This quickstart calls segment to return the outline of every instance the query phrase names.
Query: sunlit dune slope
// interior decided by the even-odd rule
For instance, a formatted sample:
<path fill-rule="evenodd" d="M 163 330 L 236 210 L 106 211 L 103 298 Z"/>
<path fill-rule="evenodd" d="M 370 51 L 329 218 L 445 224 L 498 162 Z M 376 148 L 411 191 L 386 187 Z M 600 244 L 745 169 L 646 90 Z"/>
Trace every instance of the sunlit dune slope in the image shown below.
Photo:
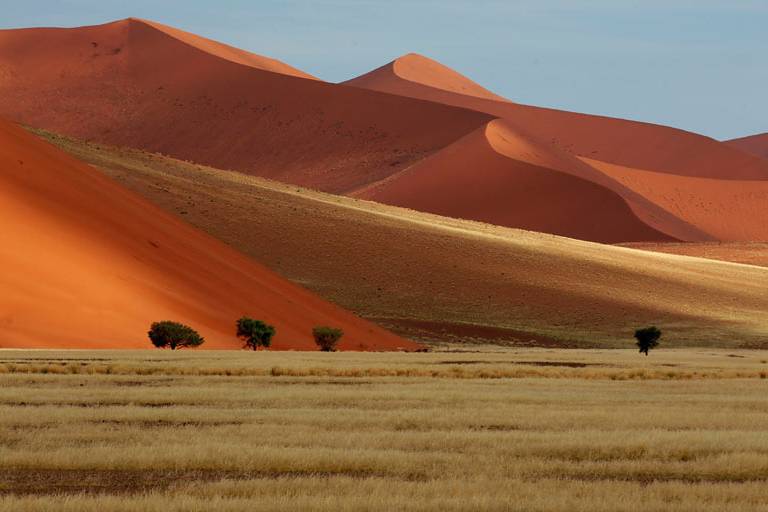
<path fill-rule="evenodd" d="M 619 248 L 541 234 L 452 219 L 345 197 L 333 196 L 131 150 L 117 149 L 50 136 L 56 143 L 98 166 L 122 183 L 202 229 L 278 270 L 281 274 L 366 317 L 405 334 L 433 341 L 453 340 L 546 345 L 631 346 L 634 329 L 654 322 L 663 329 L 666 346 L 699 345 L 762 346 L 768 333 L 768 294 L 768 269 Z"/>
<path fill-rule="evenodd" d="M 410 96 L 410 83 L 415 83 L 453 93 L 498 101 L 509 101 L 504 98 L 484 88 L 475 82 L 438 62 L 418 54 L 412 53 L 403 56 L 370 73 L 347 82 L 347 84 L 369 89 L 373 89 L 405 96 Z"/>
<path fill-rule="evenodd" d="M 328 324 L 344 328 L 347 349 L 411 347 L 415 346 L 329 303 L 278 276 L 247 257 L 167 213 L 97 171 L 8 122 L 0 121 L 0 332 L 0 347 L 117 348 L 150 347 L 146 334 L 151 321 L 170 319 L 188 323 L 207 338 L 206 348 L 238 348 L 242 345 L 234 336 L 234 321 L 244 314 L 263 319 L 277 326 L 276 349 L 315 349 L 311 334 L 312 326 Z"/>

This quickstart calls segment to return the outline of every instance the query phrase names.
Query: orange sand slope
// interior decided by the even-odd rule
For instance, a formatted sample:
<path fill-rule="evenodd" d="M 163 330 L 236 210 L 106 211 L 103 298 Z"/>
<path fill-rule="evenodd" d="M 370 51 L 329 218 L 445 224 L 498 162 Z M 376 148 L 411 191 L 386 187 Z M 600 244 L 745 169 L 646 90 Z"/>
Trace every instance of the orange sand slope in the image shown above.
<path fill-rule="evenodd" d="M 662 126 L 539 108 L 455 92 L 452 75 L 421 74 L 402 72 L 401 60 L 414 66 L 414 57 L 407 56 L 352 81 L 347 84 L 483 111 L 504 120 L 490 122 L 485 128 L 404 171 L 356 192 L 360 197 L 436 213 L 557 234 L 594 241 L 612 242 L 636 240 L 657 241 L 768 240 L 768 163 L 709 138 Z M 600 195 L 585 193 L 586 182 L 604 189 Z M 520 163 L 536 165 L 536 172 Z M 581 188 L 572 184 L 576 176 Z M 421 56 L 419 62 L 430 62 Z"/>
<path fill-rule="evenodd" d="M 764 158 L 768 158 L 768 132 L 756 135 L 725 141 L 725 143 L 730 146 L 752 154 Z"/>
<path fill-rule="evenodd" d="M 347 84 L 368 89 L 372 89 L 404 96 L 412 96 L 410 86 L 414 83 L 457 94 L 497 101 L 508 101 L 507 99 L 489 91 L 467 77 L 433 60 L 418 54 L 412 53 L 399 58 L 372 72 L 347 82 Z M 423 99 L 434 100 L 427 97 Z"/>
<path fill-rule="evenodd" d="M 304 74 L 284 65 L 151 22 L 129 19 L 103 25 L 70 29 L 28 29 L 0 31 L 0 114 L 19 122 L 84 139 L 159 152 L 180 158 L 333 192 L 345 192 L 380 179 L 445 146 L 491 119 L 487 114 L 305 78 Z"/>
<path fill-rule="evenodd" d="M 192 325 L 207 338 L 207 348 L 238 348 L 241 344 L 232 336 L 235 320 L 244 313 L 267 320 L 277 326 L 275 349 L 315 349 L 310 333 L 313 326 L 323 324 L 341 326 L 345 332 L 343 347 L 347 349 L 379 349 L 414 348 L 414 344 L 376 327 L 290 283 L 241 254 L 166 213 L 87 166 L 11 124 L 0 121 L 0 230 L 3 234 L 0 257 L 0 347 L 115 348 L 148 347 L 146 332 L 152 320 L 174 319 Z"/>

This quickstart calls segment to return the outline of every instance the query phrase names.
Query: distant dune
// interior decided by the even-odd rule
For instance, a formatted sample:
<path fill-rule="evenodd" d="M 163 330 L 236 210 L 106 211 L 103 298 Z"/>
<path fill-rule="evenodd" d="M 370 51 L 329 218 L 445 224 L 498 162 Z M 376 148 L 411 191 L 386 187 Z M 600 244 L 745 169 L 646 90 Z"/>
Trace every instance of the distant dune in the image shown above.
<path fill-rule="evenodd" d="M 448 218 L 345 197 L 335 196 L 132 150 L 82 143 L 48 134 L 53 142 L 100 168 L 121 183 L 177 215 L 330 300 L 409 337 L 432 341 L 491 342 L 520 345 L 624 347 L 632 345 L 632 334 L 639 325 L 657 323 L 663 328 L 667 346 L 765 346 L 768 303 L 768 269 L 638 251 Z"/>
<path fill-rule="evenodd" d="M 487 114 L 310 79 L 294 68 L 151 22 L 129 19 L 103 25 L 68 29 L 28 29 L 0 31 L 0 114 L 16 121 L 84 139 L 150 150 L 189 160 L 334 192 L 346 192 L 384 177 L 449 144 L 490 119 Z"/>
<path fill-rule="evenodd" d="M 346 349 L 380 349 L 411 348 L 415 345 L 320 299 L 315 295 L 287 281 L 234 250 L 167 213 L 91 168 L 12 124 L 0 121 L 0 283 L 0 347 L 113 348 L 150 347 L 146 333 L 151 322 L 168 319 L 186 322 L 207 338 L 206 348 L 238 348 L 241 344 L 233 337 L 234 321 L 245 314 L 266 320 L 277 327 L 275 349 L 315 349 L 310 330 L 317 325 L 340 326 L 345 332 L 343 344 Z"/>
<path fill-rule="evenodd" d="M 436 61 L 415 53 L 411 53 L 403 56 L 369 73 L 346 82 L 348 85 L 406 96 L 412 96 L 412 84 L 417 84 L 452 93 L 496 101 L 508 101 L 507 99 L 490 91 L 468 78 Z M 434 100 L 427 97 L 423 99 Z"/>
<path fill-rule="evenodd" d="M 497 95 L 450 68 L 421 55 L 409 54 L 345 84 L 328 84 L 286 64 L 146 20 L 132 18 L 103 25 L 70 29 L 0 30 L 0 113 L 14 120 L 81 139 L 148 150 L 191 161 L 333 193 L 350 195 L 429 212 L 599 242 L 728 241 L 768 240 L 768 160 L 700 135 L 658 125 L 522 105 Z"/>
<path fill-rule="evenodd" d="M 467 79 L 461 87 L 455 85 L 449 70 L 442 73 L 415 73 L 411 68 L 437 69 L 440 65 L 424 57 L 409 55 L 346 83 L 352 85 L 480 111 L 502 118 L 485 126 L 486 142 L 476 136 L 460 141 L 391 178 L 356 191 L 361 197 L 421 210 L 603 242 L 674 239 L 687 241 L 730 240 L 768 240 L 768 162 L 736 150 L 710 138 L 663 126 L 528 106 L 469 92 L 477 85 Z M 482 146 L 487 156 L 488 145 L 512 160 L 478 158 L 478 146 Z M 601 197 L 584 193 L 584 179 L 604 189 Z M 539 170 L 526 176 L 519 162 L 535 163 Z M 513 147 L 500 134 L 500 126 L 518 140 Z M 582 192 L 576 192 L 572 176 L 580 178 Z"/>
<path fill-rule="evenodd" d="M 741 150 L 763 158 L 768 158 L 768 133 L 761 134 L 725 141 L 728 145 Z"/>
<path fill-rule="evenodd" d="M 569 153 L 615 164 L 678 175 L 727 179 L 753 179 L 768 180 L 768 163 L 735 150 L 711 138 L 673 128 L 652 124 L 525 105 L 459 93 L 453 88 L 446 88 L 442 78 L 431 84 L 425 80 L 412 80 L 408 74 L 398 74 L 398 61 L 403 60 L 413 63 L 412 56 L 406 56 L 360 77 L 350 80 L 346 84 L 460 107 L 486 113 L 504 119 L 533 136 Z M 430 62 L 423 56 L 418 62 Z"/>
<path fill-rule="evenodd" d="M 497 119 L 429 158 L 381 182 L 356 192 L 354 196 L 456 218 L 472 219 L 489 223 L 609 243 L 636 240 L 674 240 L 677 239 L 644 223 L 619 194 L 582 176 L 558 171 L 559 162 L 555 163 L 531 141 L 518 135 L 502 121 Z M 704 236 L 687 226 L 679 226 L 680 236 L 693 237 Z M 586 173 L 595 171 L 574 162 L 574 169 L 587 168 Z"/>

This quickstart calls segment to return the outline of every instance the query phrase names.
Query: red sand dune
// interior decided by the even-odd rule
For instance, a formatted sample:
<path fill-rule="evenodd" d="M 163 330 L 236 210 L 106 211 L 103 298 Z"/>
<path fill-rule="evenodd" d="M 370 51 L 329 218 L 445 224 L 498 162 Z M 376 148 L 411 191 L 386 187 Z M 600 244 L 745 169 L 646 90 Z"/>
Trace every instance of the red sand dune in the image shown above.
<path fill-rule="evenodd" d="M 666 241 L 691 238 L 709 239 L 705 234 L 677 219 L 589 166 L 575 161 L 568 155 L 559 155 L 518 132 L 502 120 L 495 120 L 431 157 L 389 178 L 355 193 L 359 197 L 457 218 L 468 218 L 496 224 L 608 243 L 642 240 Z"/>
<path fill-rule="evenodd" d="M 495 117 L 504 118 L 534 136 L 570 153 L 612 163 L 680 175 L 729 179 L 751 179 L 768 180 L 768 163 L 734 149 L 711 138 L 673 128 L 652 124 L 524 105 L 458 93 L 450 85 L 451 77 L 431 74 L 432 81 L 414 80 L 408 74 L 399 74 L 399 60 L 414 61 L 410 55 L 345 83 L 349 85 L 452 105 L 487 113 Z"/>
<path fill-rule="evenodd" d="M 508 101 L 507 99 L 488 90 L 468 78 L 436 61 L 415 53 L 411 53 L 401 57 L 370 73 L 346 82 L 353 86 L 406 96 L 411 96 L 411 83 L 435 88 L 452 93 L 497 101 Z M 433 102 L 433 98 L 426 97 L 424 98 Z"/>
<path fill-rule="evenodd" d="M 726 180 L 681 176 L 614 165 L 584 158 L 583 160 L 632 190 L 643 196 L 680 219 L 698 228 L 709 236 L 710 240 L 729 241 L 768 241 L 768 181 Z M 684 238 L 682 239 L 705 241 L 699 238 Z"/>
<path fill-rule="evenodd" d="M 737 240 L 768 240 L 768 187 L 768 163 L 709 138 L 668 127 L 521 105 L 505 100 L 458 93 L 451 74 L 403 72 L 402 60 L 412 67 L 417 61 L 434 70 L 428 59 L 409 55 L 353 80 L 347 84 L 473 109 L 502 118 L 476 133 L 400 173 L 357 192 L 361 197 L 432 212 L 602 242 L 675 239 L 684 241 Z M 580 192 L 561 173 L 556 181 L 551 171 L 569 174 L 605 188 L 603 196 L 613 196 L 613 202 Z M 538 173 L 522 173 L 521 162 L 538 166 Z M 493 143 L 494 139 L 507 138 L 517 137 L 516 145 Z M 596 224 L 601 208 L 605 208 L 602 224 Z M 630 223 L 628 209 L 636 218 Z M 489 157 L 489 147 L 497 153 Z M 638 220 L 646 226 L 639 229 Z"/>
<path fill-rule="evenodd" d="M 310 335 L 312 326 L 324 324 L 342 327 L 346 334 L 341 345 L 348 349 L 378 349 L 411 348 L 415 345 L 377 327 L 292 284 L 225 245 L 168 214 L 94 170 L 10 123 L 0 121 L 0 271 L 0 347 L 123 348 L 148 346 L 146 331 L 153 320 L 173 319 L 190 324 L 207 338 L 207 348 L 237 348 L 241 345 L 233 336 L 234 321 L 243 314 L 265 319 L 277 327 L 275 349 L 316 349 Z"/>
<path fill-rule="evenodd" d="M 727 145 L 763 158 L 768 158 L 768 133 L 759 134 L 725 141 Z"/>
<path fill-rule="evenodd" d="M 69 29 L 29 29 L 0 31 L 0 113 L 18 121 L 79 138 L 145 149 L 225 169 L 231 169 L 327 191 L 361 196 L 389 203 L 508 226 L 535 229 L 595 241 L 688 241 L 768 239 L 768 232 L 758 195 L 751 199 L 746 187 L 762 188 L 759 182 L 768 181 L 768 161 L 709 138 L 667 127 L 516 104 L 489 91 L 447 67 L 413 53 L 343 85 L 323 83 L 284 64 L 152 22 L 130 19 L 98 26 Z M 748 197 L 744 207 L 729 209 L 731 199 Z M 684 180 L 656 179 L 660 175 L 694 178 L 689 188 Z M 614 165 L 629 169 L 633 178 L 617 176 Z M 695 194 L 677 194 L 665 186 L 691 189 Z"/>
<path fill-rule="evenodd" d="M 279 63 L 220 45 L 187 33 L 142 20 L 129 19 L 103 25 L 70 29 L 25 29 L 0 31 L 0 115 L 24 123 L 83 139 L 159 152 L 180 158 L 334 192 L 344 192 L 382 178 L 443 147 L 489 120 L 491 116 L 448 106 L 302 78 L 300 72 Z"/>

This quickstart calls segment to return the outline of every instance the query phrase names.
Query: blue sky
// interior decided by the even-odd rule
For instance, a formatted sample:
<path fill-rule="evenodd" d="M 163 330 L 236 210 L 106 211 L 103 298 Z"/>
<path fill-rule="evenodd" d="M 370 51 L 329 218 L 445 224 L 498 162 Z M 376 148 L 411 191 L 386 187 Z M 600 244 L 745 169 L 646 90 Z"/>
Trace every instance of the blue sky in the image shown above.
<path fill-rule="evenodd" d="M 698 132 L 721 139 L 768 131 L 768 0 L 525 0 L 313 0 L 232 0 L 219 2 L 195 0 L 0 0 L 11 8 L 2 9 L 0 27 L 71 26 L 100 23 L 131 16 L 149 18 L 281 60 L 330 81 L 343 81 L 412 51 L 425 54 L 465 74 L 491 90 L 519 102 L 660 123 Z"/>

